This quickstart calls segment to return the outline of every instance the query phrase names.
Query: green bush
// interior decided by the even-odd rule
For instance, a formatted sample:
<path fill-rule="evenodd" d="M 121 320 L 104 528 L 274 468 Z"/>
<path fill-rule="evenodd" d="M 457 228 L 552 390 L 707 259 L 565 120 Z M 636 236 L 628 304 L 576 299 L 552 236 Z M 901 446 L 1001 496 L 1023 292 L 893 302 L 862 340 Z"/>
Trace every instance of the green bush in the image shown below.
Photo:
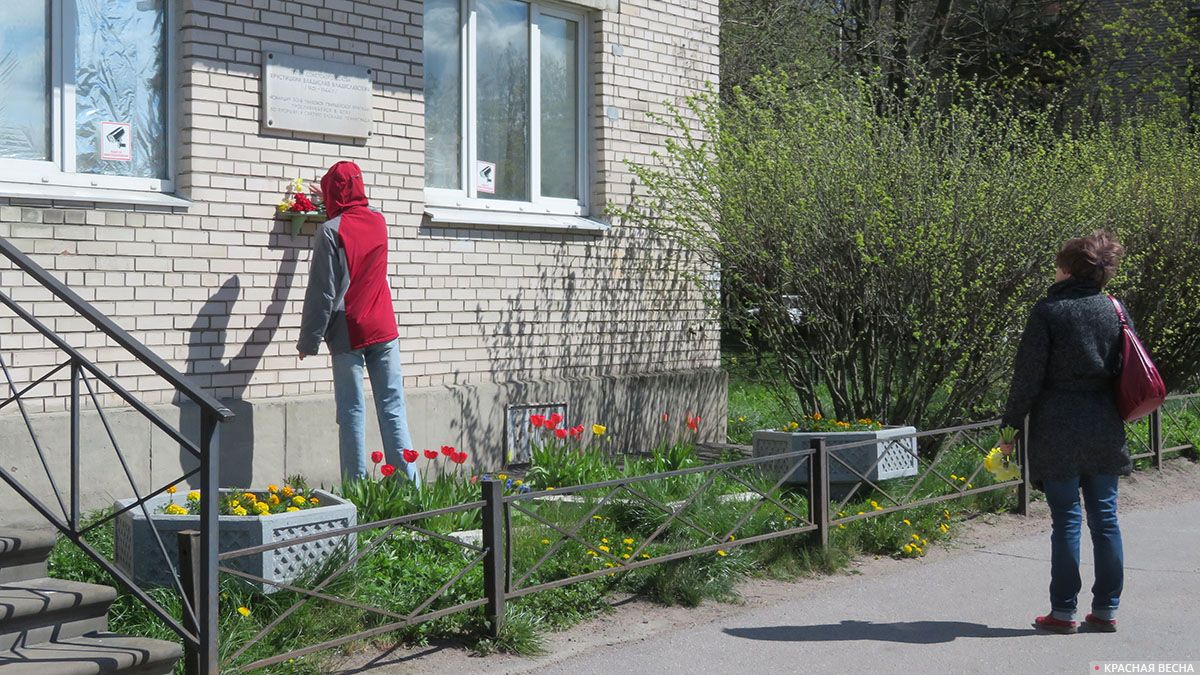
<path fill-rule="evenodd" d="M 963 84 L 931 83 L 901 105 L 881 105 L 877 88 L 826 82 L 795 88 L 786 74 L 764 75 L 723 106 L 712 96 L 694 98 L 673 120 L 678 132 L 651 166 L 630 165 L 642 187 L 642 198 L 616 213 L 628 225 L 648 228 L 690 251 L 703 268 L 693 279 L 711 293 L 710 269 L 720 269 L 723 286 L 725 325 L 761 344 L 796 395 L 792 419 L 817 411 L 843 419 L 871 418 L 935 428 L 994 414 L 1000 405 L 1018 335 L 1031 305 L 1052 281 L 1053 255 L 1063 240 L 1108 225 L 1128 238 L 1131 250 L 1128 272 L 1115 287 L 1129 296 L 1130 309 L 1177 387 L 1195 380 L 1200 365 L 1195 294 L 1200 245 L 1195 224 L 1200 142 L 1169 123 L 1131 122 L 1117 129 L 1095 128 L 1064 134 L 1055 129 L 1052 112 L 1017 112 Z"/>

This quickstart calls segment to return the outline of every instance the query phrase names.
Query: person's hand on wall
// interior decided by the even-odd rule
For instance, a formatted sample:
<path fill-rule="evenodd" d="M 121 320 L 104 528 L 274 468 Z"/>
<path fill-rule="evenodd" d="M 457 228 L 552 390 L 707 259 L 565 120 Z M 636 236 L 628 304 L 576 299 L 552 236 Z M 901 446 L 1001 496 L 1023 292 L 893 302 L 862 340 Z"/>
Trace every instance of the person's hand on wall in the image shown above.
<path fill-rule="evenodd" d="M 299 360 L 303 360 L 309 355 L 304 352 L 298 347 L 297 346 L 297 351 Z"/>

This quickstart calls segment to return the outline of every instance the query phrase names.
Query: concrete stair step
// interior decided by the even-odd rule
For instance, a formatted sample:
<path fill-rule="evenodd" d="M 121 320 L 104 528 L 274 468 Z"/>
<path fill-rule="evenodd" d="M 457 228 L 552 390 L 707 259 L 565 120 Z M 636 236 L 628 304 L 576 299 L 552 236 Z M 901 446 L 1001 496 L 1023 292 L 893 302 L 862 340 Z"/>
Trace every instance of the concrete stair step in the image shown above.
<path fill-rule="evenodd" d="M 110 633 L 93 633 L 85 636 L 58 640 L 0 652 L 0 675 L 95 675 L 105 673 L 120 673 L 124 675 L 171 675 L 182 654 L 181 644 L 145 638 L 128 637 Z"/>
<path fill-rule="evenodd" d="M 30 530 L 6 528 L 0 528 L 0 584 L 5 583 L 45 577 L 47 573 L 46 560 L 56 542 L 56 530 L 51 529 L 39 530 Z"/>
<path fill-rule="evenodd" d="M 91 632 L 107 630 L 107 610 L 117 595 L 113 587 L 47 578 L 29 580 L 0 584 L 0 650 L 9 650 L 18 645 L 31 645 L 52 640 L 74 638 Z"/>

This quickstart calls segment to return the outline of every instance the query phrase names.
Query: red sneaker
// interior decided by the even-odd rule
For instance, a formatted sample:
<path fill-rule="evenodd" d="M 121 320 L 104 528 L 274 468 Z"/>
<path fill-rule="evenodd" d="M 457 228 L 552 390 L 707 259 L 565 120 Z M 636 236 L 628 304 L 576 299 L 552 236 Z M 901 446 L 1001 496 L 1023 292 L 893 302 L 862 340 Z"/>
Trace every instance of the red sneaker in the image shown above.
<path fill-rule="evenodd" d="M 1061 620 L 1049 615 L 1035 617 L 1033 624 L 1034 627 L 1060 634 L 1073 634 L 1077 632 L 1078 626 L 1077 622 Z"/>
<path fill-rule="evenodd" d="M 1084 618 L 1089 627 L 1098 631 L 1111 633 L 1117 631 L 1117 623 L 1116 619 L 1102 619 L 1090 613 Z"/>

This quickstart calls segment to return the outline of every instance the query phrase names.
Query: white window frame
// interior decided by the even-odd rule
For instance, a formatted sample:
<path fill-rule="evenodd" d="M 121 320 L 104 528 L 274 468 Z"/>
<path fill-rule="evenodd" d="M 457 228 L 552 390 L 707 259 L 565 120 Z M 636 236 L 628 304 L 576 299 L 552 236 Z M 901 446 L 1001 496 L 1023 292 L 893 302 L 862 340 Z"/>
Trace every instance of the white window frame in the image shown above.
<path fill-rule="evenodd" d="M 172 193 L 175 188 L 177 134 L 176 113 L 176 87 L 175 2 L 168 0 L 163 1 L 164 60 L 165 86 L 164 96 L 166 137 L 161 141 L 167 145 L 165 179 L 83 173 L 76 173 L 75 96 L 74 37 L 76 33 L 75 0 L 51 0 L 50 15 L 50 121 L 51 159 L 43 161 L 0 158 L 0 182 L 58 187 L 145 192 Z M 92 190 L 88 201 L 97 201 Z M 0 196 L 5 196 L 4 186 L 0 186 Z"/>
<path fill-rule="evenodd" d="M 590 148 L 588 127 L 591 89 L 589 62 L 591 34 L 588 14 L 541 0 L 520 0 L 529 6 L 530 106 L 530 129 L 528 178 L 531 197 L 530 202 L 479 198 L 473 179 L 475 163 L 477 159 L 477 127 L 474 123 L 477 109 L 476 62 L 477 0 L 460 0 L 461 98 L 463 102 L 460 121 L 462 136 L 460 182 L 462 189 L 425 188 L 425 199 L 428 206 L 488 211 L 580 216 L 588 215 L 590 192 Z M 578 199 L 553 198 L 541 196 L 541 132 L 540 77 L 541 53 L 540 18 L 544 15 L 576 22 L 578 27 L 577 80 L 578 84 L 577 187 Z"/>

